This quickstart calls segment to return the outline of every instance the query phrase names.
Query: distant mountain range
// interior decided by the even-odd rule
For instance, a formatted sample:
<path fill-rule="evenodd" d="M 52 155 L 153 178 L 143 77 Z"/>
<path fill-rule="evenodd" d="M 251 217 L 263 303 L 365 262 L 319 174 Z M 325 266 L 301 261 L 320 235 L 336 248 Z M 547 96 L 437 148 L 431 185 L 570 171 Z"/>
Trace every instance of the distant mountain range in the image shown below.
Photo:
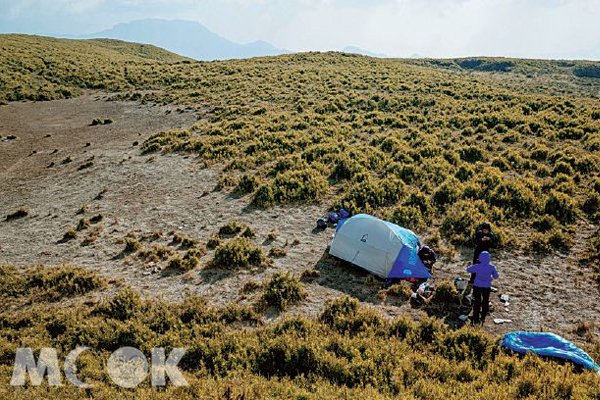
<path fill-rule="evenodd" d="M 276 48 L 272 44 L 262 41 L 256 41 L 245 44 L 236 43 L 213 32 L 198 22 L 179 20 L 144 19 L 125 23 L 120 23 L 109 29 L 84 36 L 71 36 L 67 38 L 85 39 L 104 38 L 154 45 L 182 56 L 204 61 L 248 58 L 264 56 L 272 56 L 291 53 L 290 51 Z M 348 46 L 341 50 L 342 52 L 359 54 L 372 57 L 384 58 L 389 57 L 384 54 L 375 53 L 355 46 Z"/>
<path fill-rule="evenodd" d="M 276 48 L 267 42 L 257 41 L 245 44 L 236 43 L 222 37 L 197 22 L 178 20 L 145 19 L 125 23 L 121 23 L 110 29 L 84 36 L 75 37 L 80 39 L 103 38 L 116 39 L 133 42 L 155 45 L 180 55 L 198 60 L 215 60 L 236 59 L 278 55 L 289 53 L 288 51 Z"/>

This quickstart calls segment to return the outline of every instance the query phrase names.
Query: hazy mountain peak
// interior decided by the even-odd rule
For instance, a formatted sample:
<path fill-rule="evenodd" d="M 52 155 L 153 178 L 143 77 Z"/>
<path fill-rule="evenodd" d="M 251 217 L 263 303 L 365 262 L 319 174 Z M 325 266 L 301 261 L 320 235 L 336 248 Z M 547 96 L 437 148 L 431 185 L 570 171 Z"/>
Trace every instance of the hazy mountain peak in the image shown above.
<path fill-rule="evenodd" d="M 245 44 L 233 42 L 211 31 L 199 22 L 179 20 L 143 19 L 124 23 L 120 23 L 109 29 L 86 36 L 84 38 L 109 38 L 155 45 L 181 55 L 199 60 L 217 60 L 277 55 L 286 53 L 286 51 L 278 49 L 266 42 L 260 40 Z"/>
<path fill-rule="evenodd" d="M 379 53 L 375 53 L 355 46 L 346 46 L 342 51 L 346 53 L 352 53 L 359 54 L 371 57 L 385 58 L 389 57 L 387 55 Z"/>

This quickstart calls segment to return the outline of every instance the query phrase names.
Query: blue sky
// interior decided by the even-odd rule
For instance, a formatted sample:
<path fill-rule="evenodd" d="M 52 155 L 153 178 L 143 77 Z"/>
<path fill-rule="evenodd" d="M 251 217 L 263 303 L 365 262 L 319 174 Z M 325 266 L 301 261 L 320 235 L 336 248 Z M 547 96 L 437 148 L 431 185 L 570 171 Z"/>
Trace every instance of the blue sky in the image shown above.
<path fill-rule="evenodd" d="M 298 51 L 340 49 L 349 45 L 388 55 L 405 57 L 415 54 L 434 57 L 450 57 L 483 55 L 540 58 L 579 58 L 600 60 L 600 0 L 326 0 L 32 0 L 0 0 L 0 32 L 16 32 L 42 34 L 88 34 L 106 29 L 118 23 L 145 18 L 183 19 L 200 22 L 215 32 L 229 39 L 243 43 L 261 39 L 281 48 Z"/>

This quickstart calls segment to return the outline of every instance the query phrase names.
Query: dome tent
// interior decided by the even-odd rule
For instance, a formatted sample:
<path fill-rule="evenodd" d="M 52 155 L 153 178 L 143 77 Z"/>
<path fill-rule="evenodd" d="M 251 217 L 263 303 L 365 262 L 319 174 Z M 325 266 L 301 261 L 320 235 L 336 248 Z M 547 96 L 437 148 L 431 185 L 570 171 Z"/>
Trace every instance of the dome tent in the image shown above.
<path fill-rule="evenodd" d="M 359 214 L 339 222 L 333 241 L 330 247 L 329 254 L 354 264 L 384 279 L 428 279 L 432 276 L 423 264 L 417 254 L 421 246 L 419 239 L 413 232 L 390 222 L 365 214 Z"/>

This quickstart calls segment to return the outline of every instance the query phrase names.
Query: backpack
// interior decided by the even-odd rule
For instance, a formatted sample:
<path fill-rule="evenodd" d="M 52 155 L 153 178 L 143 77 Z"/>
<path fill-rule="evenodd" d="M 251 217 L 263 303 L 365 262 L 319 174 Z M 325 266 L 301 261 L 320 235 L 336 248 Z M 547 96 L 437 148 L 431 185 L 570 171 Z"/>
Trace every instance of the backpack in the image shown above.
<path fill-rule="evenodd" d="M 340 218 L 337 213 L 329 213 L 328 217 L 328 221 L 334 224 L 338 222 Z"/>

